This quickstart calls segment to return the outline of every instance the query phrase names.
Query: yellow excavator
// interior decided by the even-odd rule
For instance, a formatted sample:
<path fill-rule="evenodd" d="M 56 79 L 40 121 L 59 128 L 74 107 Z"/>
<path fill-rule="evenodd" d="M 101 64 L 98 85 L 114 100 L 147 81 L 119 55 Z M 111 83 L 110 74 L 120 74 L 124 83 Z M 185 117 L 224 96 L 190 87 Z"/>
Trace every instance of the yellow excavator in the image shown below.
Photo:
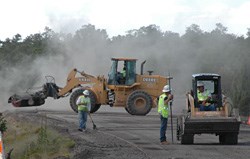
<path fill-rule="evenodd" d="M 8 99 L 8 103 L 12 103 L 16 107 L 22 107 L 39 106 L 44 104 L 47 97 L 51 97 L 55 99 L 66 97 L 71 94 L 70 99 L 70 105 L 73 110 L 77 112 L 76 100 L 84 92 L 82 91 L 88 89 L 90 93 L 91 105 L 91 113 L 95 112 L 99 109 L 101 105 L 109 105 L 112 107 L 124 107 L 129 114 L 134 115 L 145 115 L 150 112 L 151 108 L 156 107 L 153 102 L 161 93 L 163 88 L 168 82 L 170 78 L 168 77 L 157 75 L 152 75 L 153 71 L 148 71 L 148 74 L 144 74 L 143 67 L 146 61 L 141 62 L 141 70 L 140 74 L 136 74 L 136 63 L 137 59 L 127 58 L 112 58 L 112 65 L 110 70 L 108 74 L 108 80 L 103 76 L 98 76 L 96 77 L 79 70 L 73 69 L 68 75 L 65 87 L 62 88 L 56 85 L 53 79 L 43 85 L 43 89 L 34 93 L 26 93 L 25 95 L 15 94 Z M 122 73 L 118 70 L 123 66 L 124 72 Z"/>

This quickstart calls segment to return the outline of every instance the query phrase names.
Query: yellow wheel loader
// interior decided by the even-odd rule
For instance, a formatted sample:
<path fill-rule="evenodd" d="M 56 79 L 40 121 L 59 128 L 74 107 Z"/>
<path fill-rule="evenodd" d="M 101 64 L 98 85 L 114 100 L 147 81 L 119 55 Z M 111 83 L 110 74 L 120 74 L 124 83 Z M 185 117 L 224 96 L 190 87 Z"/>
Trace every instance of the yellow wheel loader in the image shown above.
<path fill-rule="evenodd" d="M 136 73 L 136 63 L 137 59 L 125 58 L 112 58 L 112 65 L 110 70 L 108 74 L 108 80 L 103 76 L 99 76 L 95 77 L 84 72 L 81 72 L 76 69 L 74 69 L 68 74 L 66 86 L 62 88 L 57 86 L 54 81 L 48 82 L 44 85 L 42 90 L 37 92 L 24 95 L 20 95 L 16 94 L 9 98 L 8 102 L 13 104 L 14 106 L 19 107 L 39 106 L 44 104 L 47 97 L 53 97 L 54 99 L 58 99 L 67 96 L 71 94 L 70 99 L 70 105 L 73 110 L 77 112 L 76 100 L 84 92 L 82 91 L 88 89 L 90 93 L 91 105 L 91 113 L 95 112 L 99 109 L 101 105 L 109 105 L 112 107 L 124 107 L 129 114 L 134 115 L 145 115 L 150 112 L 151 108 L 156 107 L 153 101 L 162 93 L 162 89 L 168 82 L 168 77 L 157 75 L 152 75 L 152 71 L 148 71 L 150 74 L 143 74 L 143 67 L 146 61 L 141 64 L 141 73 L 139 74 Z M 119 72 L 122 67 L 125 71 L 123 73 Z"/>

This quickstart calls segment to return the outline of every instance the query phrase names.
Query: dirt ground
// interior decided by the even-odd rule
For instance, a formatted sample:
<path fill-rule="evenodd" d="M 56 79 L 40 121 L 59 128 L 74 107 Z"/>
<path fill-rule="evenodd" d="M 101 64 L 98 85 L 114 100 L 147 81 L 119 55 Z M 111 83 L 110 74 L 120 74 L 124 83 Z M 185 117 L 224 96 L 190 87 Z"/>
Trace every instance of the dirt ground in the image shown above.
<path fill-rule="evenodd" d="M 41 118 L 44 118 L 46 115 L 46 122 L 48 126 L 56 130 L 61 134 L 71 138 L 76 142 L 75 146 L 72 150 L 73 159 L 78 159 L 99 158 L 120 159 L 129 158 L 133 159 L 148 158 L 146 154 L 139 148 L 135 145 L 133 145 L 125 140 L 114 135 L 103 132 L 96 129 L 89 128 L 86 132 L 79 132 L 77 129 L 77 119 L 73 123 L 62 118 L 52 117 L 45 111 L 41 111 L 33 110 L 29 111 L 15 110 L 17 111 L 5 112 L 5 116 L 10 116 L 18 120 L 28 121 L 32 123 L 40 124 Z M 66 157 L 57 157 L 56 159 L 62 158 Z M 75 117 L 75 113 L 73 116 Z M 10 124 L 12 123 L 7 123 Z"/>
<path fill-rule="evenodd" d="M 161 145 L 159 142 L 159 130 L 160 124 L 159 117 L 154 108 L 147 116 L 133 116 L 128 114 L 124 109 L 118 108 L 107 108 L 102 108 L 92 115 L 94 121 L 97 126 L 97 130 L 93 130 L 93 126 L 90 120 L 88 118 L 87 127 L 87 132 L 77 132 L 78 124 L 77 114 L 69 110 L 57 111 L 59 110 L 33 109 L 20 109 L 10 112 L 8 112 L 22 120 L 23 117 L 27 118 L 30 122 L 39 120 L 42 116 L 46 116 L 48 125 L 57 130 L 61 133 L 71 138 L 76 142 L 76 146 L 72 149 L 73 159 L 91 158 L 126 159 L 155 158 L 164 159 L 168 158 L 183 159 L 225 159 L 248 158 L 250 151 L 250 126 L 246 125 L 241 125 L 239 136 L 238 145 L 220 145 L 219 143 L 218 136 L 210 134 L 195 135 L 194 141 L 194 145 L 181 145 L 179 141 L 176 140 L 175 133 L 176 118 L 173 118 L 173 143 L 171 143 L 171 134 L 170 119 L 169 121 L 167 133 L 168 141 L 172 144 L 166 145 Z"/>

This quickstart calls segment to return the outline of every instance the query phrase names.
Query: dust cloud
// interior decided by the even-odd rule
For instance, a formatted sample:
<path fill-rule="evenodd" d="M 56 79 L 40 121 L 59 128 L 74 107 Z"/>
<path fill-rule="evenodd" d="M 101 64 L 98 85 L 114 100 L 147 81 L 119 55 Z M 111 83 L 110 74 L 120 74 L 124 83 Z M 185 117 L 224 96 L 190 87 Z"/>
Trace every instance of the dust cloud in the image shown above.
<path fill-rule="evenodd" d="M 217 41 L 213 42 L 209 38 L 203 41 L 199 41 L 200 36 L 203 32 L 193 26 L 185 35 L 181 36 L 177 33 L 169 32 L 162 32 L 159 28 L 154 25 L 143 27 L 137 30 L 128 31 L 128 35 L 109 38 L 105 30 L 95 29 L 94 25 L 87 25 L 77 30 L 70 41 L 62 40 L 63 46 L 60 51 L 63 53 L 56 55 L 48 55 L 38 58 L 29 64 L 12 68 L 5 69 L 0 72 L 1 76 L 0 78 L 1 82 L 0 86 L 1 90 L 0 100 L 1 108 L 6 110 L 11 108 L 10 104 L 7 104 L 8 97 L 16 93 L 23 91 L 29 88 L 40 87 L 46 82 L 44 77 L 47 75 L 53 76 L 57 85 L 61 87 L 65 86 L 67 77 L 70 71 L 74 68 L 92 75 L 104 75 L 106 78 L 111 65 L 111 57 L 121 57 L 134 58 L 138 59 L 137 64 L 137 73 L 140 74 L 140 65 L 145 59 L 144 74 L 149 70 L 153 70 L 154 74 L 158 74 L 166 76 L 172 76 L 171 86 L 173 90 L 173 94 L 178 98 L 174 109 L 183 109 L 185 105 L 184 97 L 186 92 L 191 89 L 191 75 L 195 73 L 207 72 L 214 73 L 219 73 L 220 69 L 215 67 L 220 61 L 215 59 L 225 56 L 218 53 L 225 48 L 222 46 L 215 46 L 211 49 L 211 45 L 215 45 Z M 52 99 L 46 100 L 46 104 L 40 108 L 66 109 L 70 109 L 69 102 L 69 97 L 57 100 Z M 213 63 L 205 65 L 202 63 L 204 58 L 208 61 Z M 227 60 L 223 65 L 229 65 L 231 61 Z M 228 42 L 220 39 L 222 44 Z M 212 52 L 208 57 L 207 52 Z M 138 35 L 133 34 L 135 31 Z M 204 66 L 212 66 L 210 68 Z"/>

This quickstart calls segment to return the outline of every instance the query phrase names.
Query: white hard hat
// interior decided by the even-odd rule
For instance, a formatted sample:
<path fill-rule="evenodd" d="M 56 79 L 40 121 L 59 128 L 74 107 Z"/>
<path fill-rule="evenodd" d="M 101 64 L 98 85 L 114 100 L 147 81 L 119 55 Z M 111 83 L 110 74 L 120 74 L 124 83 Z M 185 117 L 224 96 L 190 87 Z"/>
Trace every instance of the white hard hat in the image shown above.
<path fill-rule="evenodd" d="M 204 83 L 202 82 L 198 82 L 197 84 L 197 88 L 198 87 L 204 86 Z"/>
<path fill-rule="evenodd" d="M 165 85 L 163 88 L 162 92 L 169 92 L 173 89 L 170 89 L 169 85 Z"/>
<path fill-rule="evenodd" d="M 88 96 L 89 95 L 89 91 L 87 90 L 85 90 L 84 89 L 83 94 Z"/>

